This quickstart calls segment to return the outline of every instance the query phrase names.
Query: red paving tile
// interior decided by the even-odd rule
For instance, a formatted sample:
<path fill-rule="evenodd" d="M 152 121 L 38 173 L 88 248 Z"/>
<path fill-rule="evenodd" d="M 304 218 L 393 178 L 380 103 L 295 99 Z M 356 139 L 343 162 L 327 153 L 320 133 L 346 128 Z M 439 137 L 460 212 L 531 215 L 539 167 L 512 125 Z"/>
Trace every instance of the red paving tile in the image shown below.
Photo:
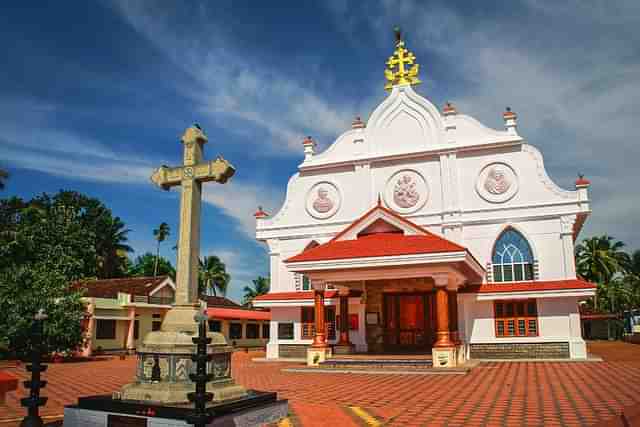
<path fill-rule="evenodd" d="M 347 407 L 357 406 L 383 421 L 385 426 L 587 426 L 602 422 L 620 413 L 624 408 L 640 404 L 640 345 L 604 342 L 590 344 L 590 351 L 605 358 L 604 363 L 549 363 L 484 363 L 467 375 L 435 376 L 287 373 L 280 371 L 286 364 L 251 362 L 257 353 L 235 353 L 233 357 L 233 373 L 238 382 L 250 388 L 277 391 L 280 397 L 289 399 L 295 426 L 365 426 Z M 108 394 L 130 380 L 134 373 L 134 357 L 124 360 L 112 359 L 80 363 L 52 364 L 45 375 L 50 384 L 44 391 L 50 400 L 42 412 L 46 416 L 62 415 L 64 405 L 75 402 L 79 395 Z M 18 403 L 25 390 L 18 393 L 8 393 L 6 406 L 0 406 L 0 427 L 10 426 L 24 414 Z M 6 369 L 24 379 L 26 375 L 22 367 Z"/>

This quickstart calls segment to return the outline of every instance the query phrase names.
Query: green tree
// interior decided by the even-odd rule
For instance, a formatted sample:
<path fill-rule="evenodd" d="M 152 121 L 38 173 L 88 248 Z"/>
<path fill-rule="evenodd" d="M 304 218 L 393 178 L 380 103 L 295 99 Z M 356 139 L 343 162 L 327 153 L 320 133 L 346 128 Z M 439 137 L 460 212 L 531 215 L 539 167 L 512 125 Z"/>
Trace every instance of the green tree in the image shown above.
<path fill-rule="evenodd" d="M 226 294 L 230 279 L 230 275 L 227 273 L 225 264 L 216 256 L 205 256 L 204 258 L 199 260 L 199 295 L 205 295 L 211 292 L 215 295 L 219 292 L 224 296 Z"/>
<path fill-rule="evenodd" d="M 3 226 L 0 241 L 0 299 L 2 306 L 0 313 L 0 341 L 8 343 L 10 352 L 21 356 L 29 347 L 29 328 L 35 312 L 42 308 L 50 315 L 44 327 L 48 337 L 49 350 L 54 351 L 74 350 L 82 343 L 81 321 L 85 310 L 80 291 L 72 290 L 71 283 L 81 278 L 94 276 L 96 271 L 96 237 L 94 229 L 88 225 L 88 206 L 84 203 L 89 199 L 76 193 L 62 192 L 52 197 L 44 194 L 26 202 L 18 198 L 0 201 L 0 220 Z"/>
<path fill-rule="evenodd" d="M 175 279 L 176 271 L 175 269 L 169 260 L 161 256 L 158 258 L 150 252 L 147 252 L 140 256 L 136 257 L 134 261 L 130 265 L 128 272 L 128 276 L 141 277 L 152 277 L 155 271 L 159 275 L 168 275 Z M 156 268 L 156 260 L 157 262 L 157 271 Z"/>
<path fill-rule="evenodd" d="M 162 222 L 157 229 L 153 229 L 153 234 L 157 242 L 156 254 L 156 258 L 153 277 L 155 278 L 157 276 L 160 245 L 170 234 L 170 229 L 167 223 Z"/>
<path fill-rule="evenodd" d="M 622 274 L 629 270 L 631 264 L 631 260 L 628 254 L 623 251 L 624 243 L 620 241 L 616 241 L 613 237 L 606 235 L 602 235 L 583 240 L 576 248 L 576 265 L 577 273 L 585 279 L 595 283 L 599 285 L 594 302 L 594 310 L 600 309 L 599 300 L 605 295 L 610 295 L 610 289 L 609 284 L 616 274 Z M 615 301 L 615 297 L 608 297 L 607 301 Z"/>
<path fill-rule="evenodd" d="M 9 173 L 6 171 L 2 169 L 0 169 L 0 190 L 4 189 L 5 187 L 5 182 L 9 177 Z"/>
<path fill-rule="evenodd" d="M 247 305 L 251 305 L 254 298 L 260 295 L 268 294 L 270 287 L 270 279 L 260 276 L 259 276 L 251 282 L 254 284 L 252 286 L 246 286 L 243 288 L 244 294 L 243 300 L 243 304 Z"/>

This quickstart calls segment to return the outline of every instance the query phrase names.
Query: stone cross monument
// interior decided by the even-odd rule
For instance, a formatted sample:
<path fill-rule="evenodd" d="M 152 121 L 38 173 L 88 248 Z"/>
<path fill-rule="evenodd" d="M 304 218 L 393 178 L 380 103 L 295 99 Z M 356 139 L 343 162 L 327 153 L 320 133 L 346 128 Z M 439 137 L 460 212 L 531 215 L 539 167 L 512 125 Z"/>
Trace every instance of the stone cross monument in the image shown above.
<path fill-rule="evenodd" d="M 192 338 L 197 335 L 199 326 L 195 319 L 201 312 L 198 297 L 198 272 L 201 198 L 202 182 L 212 182 L 225 183 L 235 172 L 234 167 L 221 157 L 209 162 L 203 160 L 203 146 L 208 140 L 198 124 L 186 129 L 181 141 L 184 145 L 183 165 L 179 167 L 162 166 L 155 171 L 151 178 L 154 183 L 166 190 L 174 186 L 182 186 L 175 305 L 167 312 L 160 330 L 148 333 L 137 351 L 138 363 L 135 382 L 126 385 L 118 392 L 114 393 L 114 398 L 124 400 L 150 402 L 173 405 L 188 404 L 188 395 L 196 390 L 189 376 L 196 371 L 191 357 L 197 352 Z M 207 384 L 207 392 L 214 393 L 214 403 L 246 396 L 246 390 L 231 379 L 231 348 L 222 334 L 208 332 L 211 342 L 206 351 L 212 355 L 206 370 L 213 374 L 213 381 Z"/>
<path fill-rule="evenodd" d="M 208 140 L 201 128 L 196 124 L 186 130 L 181 140 L 184 146 L 183 166 L 173 168 L 165 166 L 160 167 L 153 173 L 151 180 L 166 191 L 175 186 L 182 186 L 180 213 L 180 229 L 179 234 L 175 307 L 169 312 L 165 318 L 162 329 L 168 331 L 186 331 L 196 333 L 197 326 L 194 320 L 198 304 L 198 286 L 201 196 L 203 182 L 216 182 L 224 184 L 235 174 L 235 168 L 225 160 L 220 157 L 212 161 L 203 161 L 203 146 Z"/>

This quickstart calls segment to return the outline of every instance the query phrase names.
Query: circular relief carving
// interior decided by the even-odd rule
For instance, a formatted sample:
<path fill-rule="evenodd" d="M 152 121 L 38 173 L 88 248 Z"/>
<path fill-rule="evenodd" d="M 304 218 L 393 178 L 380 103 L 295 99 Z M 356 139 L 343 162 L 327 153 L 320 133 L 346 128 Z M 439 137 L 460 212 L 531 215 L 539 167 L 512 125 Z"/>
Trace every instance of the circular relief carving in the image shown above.
<path fill-rule="evenodd" d="M 426 181 L 422 175 L 415 171 L 411 170 L 402 170 L 395 173 L 387 182 L 385 190 L 385 200 L 386 204 L 399 213 L 411 213 L 416 211 L 422 207 L 427 202 L 429 195 L 429 190 Z"/>
<path fill-rule="evenodd" d="M 334 215 L 339 209 L 341 201 L 341 197 L 337 188 L 334 184 L 325 181 L 317 183 L 311 188 L 307 194 L 306 201 L 306 209 L 309 214 L 315 218 L 320 219 L 325 219 Z"/>
<path fill-rule="evenodd" d="M 479 195 L 484 199 L 493 203 L 501 203 L 509 200 L 518 192 L 518 177 L 512 168 L 508 165 L 504 163 L 491 163 L 483 168 L 478 177 L 476 184 L 476 189 Z"/>

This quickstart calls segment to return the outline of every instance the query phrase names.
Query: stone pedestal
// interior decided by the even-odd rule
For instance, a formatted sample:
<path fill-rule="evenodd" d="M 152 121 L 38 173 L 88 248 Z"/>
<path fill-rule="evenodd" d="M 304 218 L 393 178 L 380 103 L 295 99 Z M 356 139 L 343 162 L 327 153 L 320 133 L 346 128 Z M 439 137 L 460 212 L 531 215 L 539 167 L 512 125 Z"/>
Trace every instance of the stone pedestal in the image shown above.
<path fill-rule="evenodd" d="M 455 347 L 435 347 L 432 349 L 433 365 L 434 368 L 449 368 L 457 366 L 457 352 Z"/>
<path fill-rule="evenodd" d="M 312 347 L 307 348 L 307 366 L 318 366 L 322 362 L 323 362 L 332 356 L 332 351 L 331 347 Z"/>
<path fill-rule="evenodd" d="M 188 393 L 195 392 L 195 385 L 189 378 L 189 374 L 195 373 L 195 364 L 190 358 L 197 351 L 192 339 L 196 334 L 197 325 L 192 318 L 197 311 L 196 307 L 189 307 L 175 307 L 168 312 L 163 323 L 161 330 L 148 333 L 137 353 L 138 358 L 135 382 L 126 385 L 119 391 L 112 394 L 114 399 L 167 404 L 189 404 Z M 214 355 L 206 370 L 214 375 L 214 380 L 207 384 L 207 391 L 214 393 L 214 402 L 221 402 L 246 396 L 246 390 L 241 386 L 236 384 L 231 377 L 231 361 L 232 347 L 228 345 L 223 334 L 209 332 L 208 335 L 212 340 L 206 351 Z"/>

